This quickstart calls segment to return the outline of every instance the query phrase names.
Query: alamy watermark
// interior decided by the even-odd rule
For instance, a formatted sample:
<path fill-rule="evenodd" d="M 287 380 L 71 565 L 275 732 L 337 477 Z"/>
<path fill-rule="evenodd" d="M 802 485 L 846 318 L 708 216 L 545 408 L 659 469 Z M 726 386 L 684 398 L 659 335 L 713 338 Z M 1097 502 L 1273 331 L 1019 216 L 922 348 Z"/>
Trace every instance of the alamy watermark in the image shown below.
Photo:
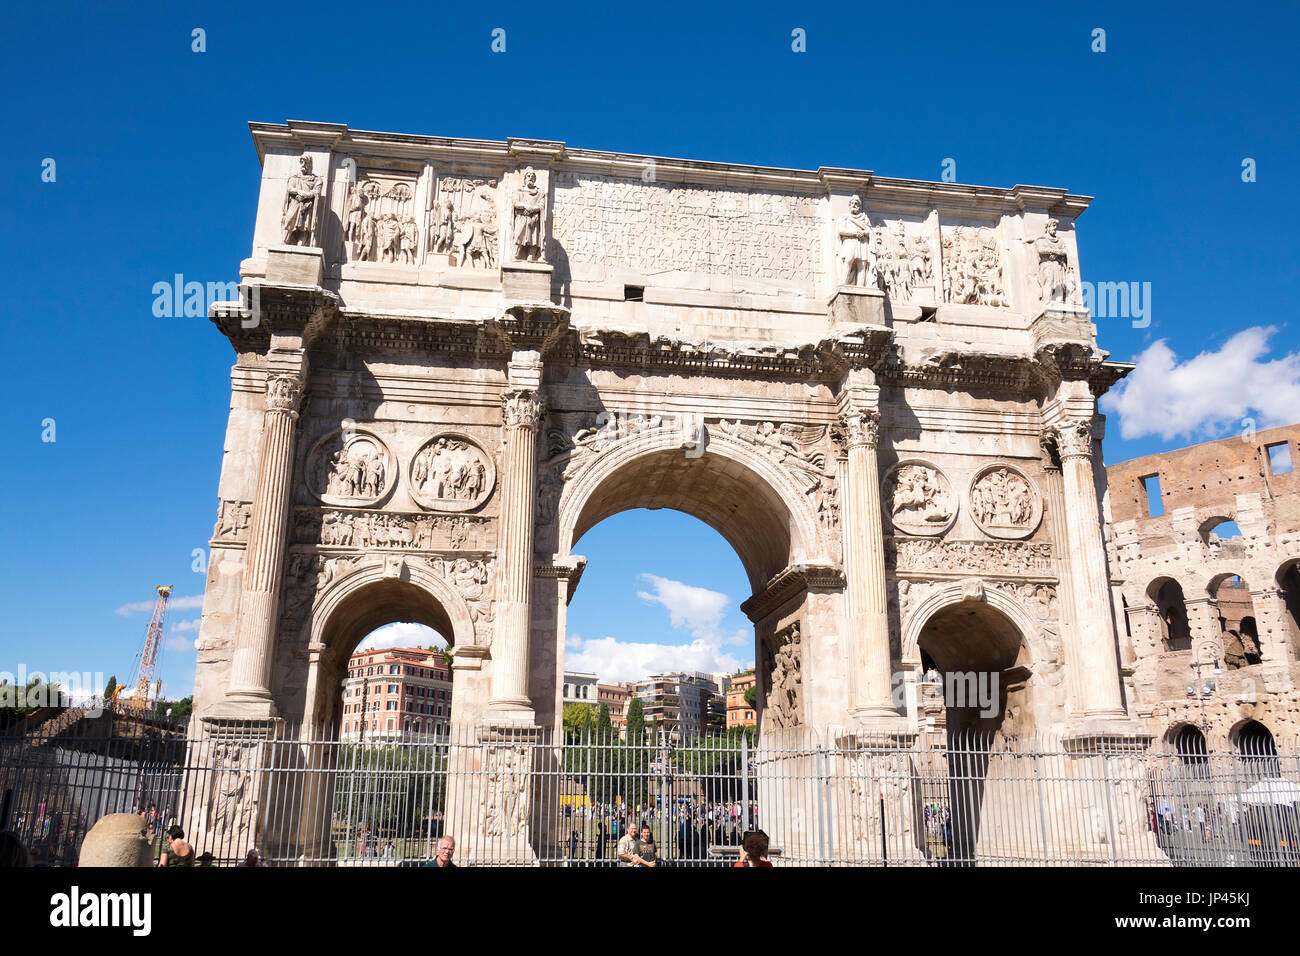
<path fill-rule="evenodd" d="M 16 673 L 0 670 L 0 708 L 55 708 L 82 707 L 88 716 L 97 717 L 103 712 L 103 692 L 106 686 L 105 676 L 101 672 L 27 671 L 26 665 L 20 664 Z"/>
<path fill-rule="evenodd" d="M 1147 328 L 1151 322 L 1152 282 L 1126 282 L 1098 282 L 1082 281 L 1080 285 L 1084 305 L 1095 318 L 1131 318 L 1133 328 Z"/>
<path fill-rule="evenodd" d="M 242 285 L 235 281 L 208 281 L 186 280 L 182 273 L 177 273 L 169 280 L 162 280 L 154 283 L 151 290 L 154 299 L 152 307 L 153 315 L 158 318 L 207 317 L 213 304 L 237 304 L 242 328 L 256 328 L 260 322 L 260 287 L 256 285 Z"/>

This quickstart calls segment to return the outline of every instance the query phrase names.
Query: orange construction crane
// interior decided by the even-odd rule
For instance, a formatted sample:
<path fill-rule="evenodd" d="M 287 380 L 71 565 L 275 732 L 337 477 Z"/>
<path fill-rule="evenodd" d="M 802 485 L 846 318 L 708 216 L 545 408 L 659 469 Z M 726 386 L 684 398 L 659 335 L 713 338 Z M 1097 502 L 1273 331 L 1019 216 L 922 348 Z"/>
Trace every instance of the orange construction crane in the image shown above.
<path fill-rule="evenodd" d="M 161 681 L 154 682 L 154 674 L 162 641 L 166 603 L 174 586 L 156 586 L 157 597 L 138 663 L 133 684 L 134 691 L 133 696 L 123 702 L 129 709 L 147 712 L 160 695 Z"/>

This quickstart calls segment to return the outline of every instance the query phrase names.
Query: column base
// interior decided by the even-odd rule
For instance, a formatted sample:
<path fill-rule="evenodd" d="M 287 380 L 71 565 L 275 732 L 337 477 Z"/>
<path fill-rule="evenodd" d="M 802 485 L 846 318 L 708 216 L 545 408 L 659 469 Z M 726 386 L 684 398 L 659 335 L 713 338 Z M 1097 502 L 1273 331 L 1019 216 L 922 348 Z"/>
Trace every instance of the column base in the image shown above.
<path fill-rule="evenodd" d="M 233 691 L 216 704 L 212 710 L 203 719 L 207 721 L 244 721 L 273 720 L 277 718 L 277 709 L 269 694 L 262 694 L 255 691 Z"/>
<path fill-rule="evenodd" d="M 483 727 L 509 727 L 512 731 L 522 728 L 537 730 L 536 715 L 529 699 L 512 698 L 501 700 L 489 700 L 488 709 L 481 722 Z"/>

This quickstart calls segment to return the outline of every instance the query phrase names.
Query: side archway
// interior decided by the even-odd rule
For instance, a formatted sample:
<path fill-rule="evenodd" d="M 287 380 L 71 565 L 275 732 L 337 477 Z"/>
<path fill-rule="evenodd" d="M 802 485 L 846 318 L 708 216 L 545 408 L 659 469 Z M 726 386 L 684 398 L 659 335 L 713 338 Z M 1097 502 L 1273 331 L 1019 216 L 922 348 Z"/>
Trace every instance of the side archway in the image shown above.
<path fill-rule="evenodd" d="M 404 563 L 367 565 L 354 570 L 332 583 L 315 603 L 311 614 L 308 675 L 304 719 L 317 730 L 328 734 L 340 719 L 338 694 L 351 654 L 365 636 L 383 625 L 400 621 L 422 624 L 440 633 L 453 647 L 477 644 L 474 624 L 467 604 L 459 594 L 429 567 Z"/>

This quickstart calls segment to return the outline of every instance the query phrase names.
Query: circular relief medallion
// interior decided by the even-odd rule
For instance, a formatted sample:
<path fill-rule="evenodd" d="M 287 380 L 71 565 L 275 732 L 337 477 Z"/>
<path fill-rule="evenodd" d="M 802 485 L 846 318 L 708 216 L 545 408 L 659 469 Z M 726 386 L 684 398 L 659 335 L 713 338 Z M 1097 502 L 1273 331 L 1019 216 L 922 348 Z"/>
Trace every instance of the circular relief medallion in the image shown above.
<path fill-rule="evenodd" d="M 943 533 L 951 526 L 956 517 L 957 501 L 948 478 L 933 463 L 919 459 L 900 460 L 887 474 L 882 489 L 882 505 L 894 529 L 910 536 L 935 536 Z"/>
<path fill-rule="evenodd" d="M 334 431 L 318 441 L 309 454 L 307 461 L 307 486 L 312 495 L 323 503 L 341 506 L 366 506 L 377 503 L 388 494 L 397 478 L 394 458 L 384 443 L 374 434 L 359 428 L 352 427 Z"/>
<path fill-rule="evenodd" d="M 1016 467 L 998 463 L 985 466 L 976 472 L 971 483 L 968 498 L 972 517 L 979 528 L 991 537 L 1003 539 L 1021 539 L 1030 536 L 1040 523 L 1042 514 L 1042 499 L 1031 480 Z"/>
<path fill-rule="evenodd" d="M 492 458 L 473 440 L 462 434 L 449 432 L 437 435 L 422 446 L 411 461 L 409 472 L 411 494 L 418 504 L 429 510 L 444 512 L 462 512 L 476 509 L 487 501 L 494 487 L 495 467 Z"/>

